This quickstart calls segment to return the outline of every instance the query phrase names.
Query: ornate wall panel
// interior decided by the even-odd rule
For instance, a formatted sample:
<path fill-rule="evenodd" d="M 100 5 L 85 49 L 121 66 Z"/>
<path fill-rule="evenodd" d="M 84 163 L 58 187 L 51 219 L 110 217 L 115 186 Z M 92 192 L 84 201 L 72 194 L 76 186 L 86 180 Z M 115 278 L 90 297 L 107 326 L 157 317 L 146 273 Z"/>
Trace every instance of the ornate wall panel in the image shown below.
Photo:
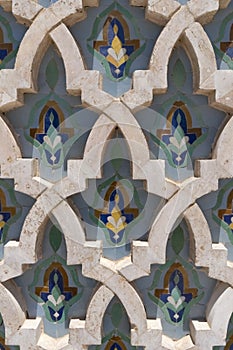
<path fill-rule="evenodd" d="M 233 3 L 229 0 L 99 0 L 21 0 L 0 0 L 0 201 L 0 350 L 49 350 L 53 349 L 108 350 L 233 350 L 233 220 L 233 71 Z"/>

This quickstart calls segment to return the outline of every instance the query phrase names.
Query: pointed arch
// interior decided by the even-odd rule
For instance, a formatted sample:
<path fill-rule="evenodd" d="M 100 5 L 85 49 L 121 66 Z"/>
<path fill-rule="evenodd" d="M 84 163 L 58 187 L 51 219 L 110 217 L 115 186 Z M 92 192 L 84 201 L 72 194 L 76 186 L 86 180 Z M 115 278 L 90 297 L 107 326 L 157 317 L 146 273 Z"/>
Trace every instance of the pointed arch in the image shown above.
<path fill-rule="evenodd" d="M 7 340 L 10 337 L 15 334 L 22 325 L 26 318 L 24 313 L 21 308 L 14 296 L 10 293 L 11 292 L 0 283 L 0 301 L 1 299 L 0 308 L 0 312 L 2 316 L 5 327 L 5 336 Z M 14 315 L 14 317 L 11 316 Z"/>
<path fill-rule="evenodd" d="M 233 117 L 231 117 L 228 122 L 227 122 L 218 139 L 213 152 L 213 158 L 217 158 L 216 159 L 218 165 L 219 177 L 221 178 L 226 177 L 228 178 L 233 176 L 233 155 L 232 151 L 233 147 L 233 140 L 232 136 L 233 130 Z"/>
<path fill-rule="evenodd" d="M 15 66 L 13 70 L 0 71 L 0 86 L 5 88 L 0 92 L 2 93 L 1 106 L 2 110 L 7 110 L 19 104 L 22 100 L 22 93 L 35 91 L 36 87 L 36 82 L 41 61 L 51 41 L 49 33 L 52 29 L 60 25 L 61 21 L 71 24 L 76 20 L 80 20 L 84 18 L 84 9 L 80 1 L 74 1 L 67 7 L 66 3 L 59 1 L 52 6 L 39 12 L 28 30 L 25 34 L 20 45 L 16 59 Z M 6 73 L 8 77 L 12 77 L 12 84 L 9 78 L 6 86 Z"/>
<path fill-rule="evenodd" d="M 194 88 L 198 93 L 209 94 L 214 92 L 215 88 L 213 84 L 209 88 L 210 82 L 205 86 L 206 81 L 216 73 L 217 67 L 213 49 L 209 39 L 202 26 L 196 22 L 194 16 L 189 10 L 187 6 L 182 6 L 173 16 L 162 31 L 155 44 L 152 53 L 149 66 L 149 70 L 145 71 L 135 71 L 133 78 L 133 84 L 134 90 L 129 91 L 123 96 L 123 100 L 131 109 L 135 109 L 142 105 L 146 105 L 151 103 L 153 96 L 153 92 L 158 93 L 165 93 L 168 85 L 167 81 L 168 71 L 168 65 L 172 52 L 176 45 L 180 45 L 184 47 L 193 67 L 194 83 Z"/>
<path fill-rule="evenodd" d="M 96 338 L 99 342 L 101 342 L 102 334 L 102 329 L 103 319 L 106 312 L 107 308 L 114 296 L 114 294 L 110 289 L 103 285 L 96 291 L 96 292 L 92 298 L 87 310 L 85 325 L 86 330 L 91 336 Z M 98 323 L 98 329 L 95 328 Z"/>
<path fill-rule="evenodd" d="M 0 139 L 5 141 L 4 147 L 1 147 L 0 158 L 1 176 L 9 176 L 9 169 L 11 166 L 12 162 L 13 162 L 17 160 L 17 158 L 21 158 L 22 156 L 19 145 L 18 145 L 16 140 L 10 128 L 2 117 L 0 115 Z"/>
<path fill-rule="evenodd" d="M 133 172 L 135 171 L 134 166 L 135 165 L 141 164 L 143 158 L 145 163 L 150 160 L 148 145 L 140 126 L 128 108 L 122 104 L 114 102 L 104 110 L 104 114 L 100 116 L 93 127 L 88 139 L 85 147 L 83 161 L 91 163 L 95 162 L 95 169 L 100 169 L 106 143 L 108 140 L 115 127 L 118 126 L 122 132 L 128 144 L 133 165 Z"/>
<path fill-rule="evenodd" d="M 81 250 L 84 250 L 85 236 L 82 226 L 78 217 L 70 206 L 56 193 L 51 191 L 45 196 L 41 195 L 31 209 L 25 220 L 21 233 L 19 242 L 11 241 L 6 244 L 4 252 L 4 259 L 0 265 L 0 279 L 4 281 L 17 276 L 21 274 L 24 263 L 25 264 L 35 263 L 41 253 L 41 243 L 43 239 L 43 231 L 45 226 L 51 215 L 56 219 L 64 236 L 67 249 L 67 263 L 71 265 L 81 263 L 82 261 Z M 13 249 L 16 254 L 12 255 L 12 249 Z M 77 251 L 80 251 L 79 257 L 77 255 Z M 97 247 L 100 245 L 96 242 Z"/>
<path fill-rule="evenodd" d="M 226 339 L 228 326 L 231 316 L 233 312 L 233 289 L 226 284 L 220 283 L 215 289 L 213 294 L 208 305 L 206 314 L 207 320 L 211 328 L 211 329 L 218 338 L 222 339 L 224 345 Z M 220 326 L 219 320 L 221 320 L 221 324 Z"/>
<path fill-rule="evenodd" d="M 198 266 L 204 266 L 209 267 L 210 258 L 212 247 L 212 242 L 210 230 L 207 222 L 202 211 L 196 203 L 186 210 L 184 214 L 184 217 L 189 229 L 189 232 L 192 236 L 193 246 L 194 244 L 195 264 Z"/>
<path fill-rule="evenodd" d="M 193 23 L 194 19 L 192 15 L 186 7 L 181 7 L 173 16 L 166 26 L 162 31 L 153 49 L 150 61 L 150 70 L 154 76 L 153 89 L 167 89 L 167 72 L 169 60 L 173 49 L 178 41 L 181 37 L 185 29 L 189 27 L 191 23 Z M 168 34 L 173 32 L 173 35 Z M 166 43 L 166 45 L 163 44 Z"/>
<path fill-rule="evenodd" d="M 81 78 L 85 72 L 85 68 L 83 60 L 78 46 L 74 38 L 68 29 L 64 24 L 61 24 L 49 34 L 51 38 L 57 47 L 61 55 L 65 67 L 66 77 L 66 85 L 68 92 L 72 92 L 74 85 L 74 72 L 75 72 L 77 79 L 75 79 L 75 83 L 79 86 L 79 90 L 81 90 L 81 83 L 82 79 Z M 77 87 L 74 89 L 77 90 Z M 63 39 L 66 38 L 66 40 Z"/>
<path fill-rule="evenodd" d="M 217 70 L 217 65 L 212 45 L 208 36 L 201 25 L 195 22 L 187 28 L 181 38 L 181 46 L 182 44 L 190 60 L 192 66 L 194 91 L 206 94 L 210 92 L 204 88 L 203 89 L 204 84 Z"/>

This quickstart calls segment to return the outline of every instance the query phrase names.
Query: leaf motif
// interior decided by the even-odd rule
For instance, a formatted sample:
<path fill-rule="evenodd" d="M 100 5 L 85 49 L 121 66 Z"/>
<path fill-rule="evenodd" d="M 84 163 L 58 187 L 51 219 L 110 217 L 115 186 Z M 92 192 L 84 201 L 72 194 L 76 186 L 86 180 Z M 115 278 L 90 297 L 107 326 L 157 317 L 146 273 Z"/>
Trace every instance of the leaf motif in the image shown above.
<path fill-rule="evenodd" d="M 53 143 L 53 148 L 54 148 L 59 144 L 61 143 L 61 136 L 57 135 L 54 140 Z"/>
<path fill-rule="evenodd" d="M 58 305 L 64 301 L 65 297 L 64 295 L 60 295 L 57 300 L 57 305 Z"/>
<path fill-rule="evenodd" d="M 168 302 L 174 306 L 176 310 L 178 309 L 180 305 L 182 305 L 185 300 L 185 298 L 186 297 L 182 296 L 176 301 L 175 300 L 172 296 L 168 296 L 167 298 Z"/>
<path fill-rule="evenodd" d="M 49 235 L 49 239 L 51 247 L 53 248 L 54 252 L 58 252 L 57 251 L 60 247 L 62 240 L 62 235 L 61 233 L 56 226 L 53 226 L 50 231 Z"/>
<path fill-rule="evenodd" d="M 122 164 L 122 157 L 123 151 L 120 142 L 117 141 L 114 145 L 114 146 L 111 151 L 110 156 L 111 154 L 111 162 L 115 171 L 118 172 Z"/>
<path fill-rule="evenodd" d="M 118 54 L 115 52 L 113 48 L 110 48 L 107 50 L 109 55 L 113 57 L 117 62 L 120 61 L 121 58 L 125 55 L 126 51 L 126 49 L 125 48 L 121 48 Z"/>
<path fill-rule="evenodd" d="M 177 140 L 180 145 L 181 140 L 185 137 L 183 136 L 185 136 L 184 131 L 179 124 L 175 130 L 174 135 L 174 136 Z"/>
<path fill-rule="evenodd" d="M 178 155 L 180 153 L 179 148 L 178 148 L 172 144 L 169 144 L 167 148 L 170 150 L 168 151 L 171 151 L 176 154 Z"/>
<path fill-rule="evenodd" d="M 48 135 L 45 135 L 43 138 L 44 142 L 52 149 L 53 147 L 52 143 Z"/>
<path fill-rule="evenodd" d="M 59 300 L 58 299 L 61 294 L 61 292 L 58 286 L 56 285 L 57 286 L 53 287 L 52 292 L 52 294 L 55 300 Z"/>
<path fill-rule="evenodd" d="M 111 319 L 113 324 L 115 328 L 119 328 L 118 327 L 121 321 L 123 314 L 123 312 L 122 307 L 120 303 L 116 303 L 112 306 L 111 315 Z"/>
<path fill-rule="evenodd" d="M 181 89 L 185 83 L 186 79 L 186 73 L 185 68 L 181 60 L 179 58 L 174 65 L 173 72 L 173 81 L 175 86 L 179 89 Z"/>
<path fill-rule="evenodd" d="M 184 236 L 183 231 L 179 225 L 174 231 L 172 235 L 171 240 L 172 247 L 176 254 L 178 255 L 183 248 L 184 246 Z"/>
<path fill-rule="evenodd" d="M 169 140 L 172 145 L 174 145 L 178 150 L 180 146 L 177 140 L 174 136 L 171 136 Z"/>
<path fill-rule="evenodd" d="M 107 220 L 114 228 L 116 225 L 116 223 L 113 217 L 112 216 L 108 216 Z"/>
<path fill-rule="evenodd" d="M 59 72 L 56 61 L 53 59 L 51 59 L 48 64 L 46 68 L 46 81 L 50 89 L 54 89 L 58 81 L 59 73 Z"/>
<path fill-rule="evenodd" d="M 181 295 L 179 288 L 177 286 L 174 288 L 173 289 L 171 293 L 172 298 L 174 299 L 175 303 L 177 303 Z"/>
<path fill-rule="evenodd" d="M 116 224 L 117 229 L 118 228 L 125 223 L 126 219 L 126 217 L 125 216 L 121 216 L 121 219 L 120 217 Z"/>
<path fill-rule="evenodd" d="M 55 307 L 57 303 L 53 295 L 49 295 L 48 298 L 49 302 L 50 301 Z"/>
<path fill-rule="evenodd" d="M 187 142 L 188 144 L 189 138 L 190 137 L 186 136 L 182 138 L 180 144 L 180 148 L 185 147 L 186 147 Z"/>

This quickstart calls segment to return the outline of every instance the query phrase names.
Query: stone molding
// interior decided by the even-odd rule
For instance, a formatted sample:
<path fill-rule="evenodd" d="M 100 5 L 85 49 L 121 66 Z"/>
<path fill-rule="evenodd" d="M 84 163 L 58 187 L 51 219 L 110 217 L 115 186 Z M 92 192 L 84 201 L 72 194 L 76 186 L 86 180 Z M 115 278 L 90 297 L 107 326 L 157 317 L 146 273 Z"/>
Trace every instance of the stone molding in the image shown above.
<path fill-rule="evenodd" d="M 233 112 L 233 71 L 217 70 L 214 52 L 203 25 L 209 22 L 220 8 L 226 8 L 231 0 L 191 0 L 183 7 L 175 0 L 131 0 L 132 6 L 146 6 L 146 18 L 165 27 L 154 45 L 148 70 L 135 72 L 133 78 L 133 88 L 119 98 L 115 98 L 102 90 L 100 72 L 86 70 L 84 60 L 68 26 L 85 18 L 86 14 L 84 6 L 97 6 L 99 1 L 87 0 L 83 4 L 80 0 L 58 1 L 46 10 L 34 0 L 15 1 L 0 1 L 4 9 L 12 12 L 19 22 L 26 22 L 29 26 L 19 48 L 14 69 L 0 70 L 0 111 L 6 112 L 23 104 L 23 94 L 36 91 L 37 76 L 41 61 L 49 45 L 53 42 L 59 50 L 65 66 L 67 92 L 73 95 L 81 95 L 82 102 L 99 113 L 99 117 L 88 138 L 83 159 L 68 161 L 68 176 L 54 184 L 47 182 L 40 178 L 37 161 L 33 159 L 23 159 L 15 136 L 3 118 L 0 118 L 0 137 L 8 142 L 0 154 L 1 168 L 1 178 L 14 178 L 15 189 L 33 197 L 36 201 L 27 216 L 22 229 L 19 242 L 11 241 L 5 245 L 4 258 L 0 264 L 0 279 L 2 283 L 21 274 L 28 265 L 36 262 L 40 254 L 39 243 L 43 237 L 43 229 L 51 215 L 58 221 L 66 240 L 68 265 L 81 264 L 84 276 L 95 279 L 101 284 L 90 302 L 85 320 L 71 319 L 69 327 L 69 335 L 59 339 L 54 339 L 43 333 L 43 321 L 39 318 L 32 320 L 26 319 L 20 304 L 4 285 L 0 284 L 1 305 L 0 310 L 5 324 L 7 344 L 21 345 L 25 349 L 86 349 L 88 345 L 101 344 L 101 326 L 105 311 L 115 294 L 124 306 L 132 326 L 131 333 L 131 345 L 144 346 L 146 350 L 153 349 L 211 350 L 213 345 L 224 345 L 229 319 L 233 309 L 233 264 L 227 259 L 227 250 L 222 243 L 212 243 L 209 226 L 196 200 L 205 195 L 218 189 L 218 179 L 233 178 L 232 140 L 233 118 L 229 119 L 218 139 L 211 159 L 196 161 L 196 176 L 180 183 L 174 183 L 165 177 L 165 163 L 161 160 L 151 160 L 146 139 L 133 113 L 140 108 L 144 108 L 152 103 L 153 94 L 166 93 L 168 64 L 173 49 L 178 44 L 184 47 L 192 64 L 194 79 L 194 92 L 209 96 L 209 105 L 229 113 Z M 102 257 L 102 246 L 100 241 L 87 241 L 80 219 L 67 200 L 68 196 L 85 191 L 88 178 L 100 178 L 103 153 L 109 137 L 116 126 L 120 128 L 128 144 L 132 158 L 133 178 L 145 180 L 148 192 L 161 196 L 167 201 L 153 222 L 147 242 L 133 241 L 131 256 L 114 262 Z M 208 269 L 209 276 L 221 281 L 210 302 L 206 315 L 207 322 L 191 321 L 191 335 L 175 341 L 163 334 L 161 320 L 148 320 L 141 298 L 130 282 L 150 273 L 151 264 L 166 262 L 166 242 L 176 223 L 184 216 L 194 241 L 193 258 L 196 265 Z M 221 327 L 219 327 L 219 315 L 221 315 Z M 155 183 L 154 172 L 159 180 Z"/>

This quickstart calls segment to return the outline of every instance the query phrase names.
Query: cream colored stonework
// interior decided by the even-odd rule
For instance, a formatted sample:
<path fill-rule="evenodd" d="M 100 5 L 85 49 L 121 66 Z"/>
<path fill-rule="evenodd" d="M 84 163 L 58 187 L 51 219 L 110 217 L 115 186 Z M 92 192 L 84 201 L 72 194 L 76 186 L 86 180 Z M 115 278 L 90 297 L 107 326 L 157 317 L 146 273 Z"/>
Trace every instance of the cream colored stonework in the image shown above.
<path fill-rule="evenodd" d="M 26 22 L 29 27 L 20 45 L 14 69 L 0 70 L 0 111 L 6 112 L 23 104 L 23 94 L 36 91 L 37 76 L 41 61 L 51 41 L 55 44 L 63 60 L 66 74 L 66 89 L 72 95 L 81 95 L 83 105 L 93 108 L 100 115 L 87 140 L 83 159 L 68 161 L 68 176 L 54 184 L 41 180 L 35 159 L 23 159 L 15 138 L 2 116 L 0 120 L 0 138 L 6 140 L 0 154 L 1 178 L 14 178 L 15 189 L 35 198 L 35 203 L 28 214 L 22 229 L 19 242 L 11 241 L 6 244 L 3 260 L 0 264 L 0 310 L 5 324 L 7 344 L 20 345 L 23 350 L 42 349 L 87 349 L 88 345 L 101 345 L 101 326 L 105 311 L 115 294 L 126 309 L 131 325 L 131 343 L 149 350 L 161 349 L 166 350 L 212 350 L 213 345 L 224 345 L 228 322 L 233 309 L 233 264 L 227 260 L 227 250 L 222 243 L 214 244 L 205 217 L 195 200 L 218 189 L 218 179 L 233 178 L 232 134 L 233 122 L 232 116 L 218 139 L 211 159 L 197 162 L 195 176 L 181 183 L 175 183 L 165 178 L 165 163 L 161 160 L 151 160 L 147 142 L 133 114 L 137 110 L 152 103 L 153 94 L 164 93 L 167 88 L 168 63 L 173 49 L 177 42 L 184 47 L 192 63 L 194 79 L 194 91 L 209 96 L 209 105 L 230 113 L 233 111 L 233 71 L 217 70 L 214 52 L 203 26 L 210 21 L 219 9 L 227 6 L 230 0 L 190 0 L 185 6 L 174 0 L 131 0 L 132 6 L 144 6 L 146 19 L 165 26 L 153 48 L 148 70 L 134 72 L 132 89 L 117 99 L 102 90 L 100 72 L 85 69 L 84 60 L 76 43 L 67 26 L 85 18 L 86 14 L 84 6 L 98 6 L 98 1 L 60 0 L 45 10 L 34 0 L 0 0 L 4 9 L 12 12 L 19 22 Z M 79 218 L 65 199 L 86 189 L 88 178 L 100 178 L 103 149 L 114 127 L 119 126 L 128 143 L 132 158 L 133 178 L 146 180 L 147 190 L 166 199 L 166 203 L 155 219 L 150 231 L 148 242 L 133 241 L 131 256 L 116 262 L 102 257 L 102 243 L 86 241 L 84 229 Z M 55 340 L 44 333 L 41 319 L 27 320 L 19 301 L 2 283 L 20 275 L 28 264 L 36 263 L 39 255 L 37 242 L 50 213 L 56 218 L 65 236 L 68 264 L 82 264 L 83 274 L 98 281 L 101 285 L 92 297 L 85 320 L 71 319 L 69 327 L 69 335 Z M 208 269 L 209 276 L 222 282 L 210 302 L 205 322 L 191 321 L 191 334 L 176 342 L 163 334 L 160 319 L 148 320 L 141 298 L 130 282 L 150 273 L 151 265 L 165 262 L 167 241 L 175 223 L 183 214 L 194 240 L 193 254 L 196 265 Z M 156 172 L 158 181 L 153 180 Z"/>

